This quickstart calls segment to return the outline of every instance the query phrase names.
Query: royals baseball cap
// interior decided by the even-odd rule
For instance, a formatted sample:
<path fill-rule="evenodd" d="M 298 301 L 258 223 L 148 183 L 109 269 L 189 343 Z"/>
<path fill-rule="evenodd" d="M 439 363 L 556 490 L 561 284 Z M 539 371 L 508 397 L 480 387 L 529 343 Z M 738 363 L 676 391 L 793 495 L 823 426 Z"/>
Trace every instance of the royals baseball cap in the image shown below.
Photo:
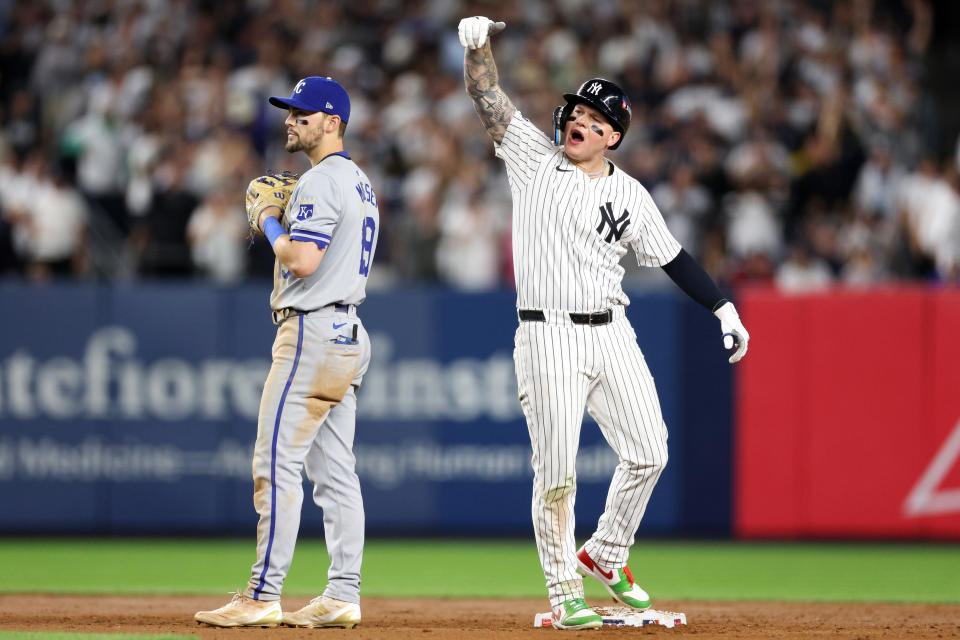
<path fill-rule="evenodd" d="M 344 123 L 348 122 L 350 113 L 350 102 L 346 90 L 336 81 L 329 77 L 310 76 L 300 80 L 294 88 L 289 98 L 274 96 L 269 97 L 269 103 L 279 108 L 294 108 L 310 112 L 322 111 L 326 113 L 339 116 Z"/>

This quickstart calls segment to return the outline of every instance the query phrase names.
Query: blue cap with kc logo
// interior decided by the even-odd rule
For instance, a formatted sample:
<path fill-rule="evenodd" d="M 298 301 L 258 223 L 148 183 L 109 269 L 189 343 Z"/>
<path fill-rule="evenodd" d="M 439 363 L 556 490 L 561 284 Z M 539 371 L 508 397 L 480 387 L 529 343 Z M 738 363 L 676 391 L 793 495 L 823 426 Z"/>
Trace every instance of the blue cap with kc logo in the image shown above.
<path fill-rule="evenodd" d="M 346 90 L 336 81 L 329 77 L 310 76 L 303 79 L 298 82 L 289 98 L 274 96 L 269 97 L 269 103 L 280 108 L 293 108 L 311 112 L 321 111 L 330 114 L 339 116 L 344 123 L 348 122 L 350 113 L 350 102 Z"/>

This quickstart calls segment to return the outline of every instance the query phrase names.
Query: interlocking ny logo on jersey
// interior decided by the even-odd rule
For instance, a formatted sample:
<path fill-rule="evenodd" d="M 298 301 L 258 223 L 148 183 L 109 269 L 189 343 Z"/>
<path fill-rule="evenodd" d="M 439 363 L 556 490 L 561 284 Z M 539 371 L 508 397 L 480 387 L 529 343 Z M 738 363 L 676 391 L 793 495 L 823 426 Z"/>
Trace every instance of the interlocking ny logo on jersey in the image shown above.
<path fill-rule="evenodd" d="M 603 234 L 604 227 L 610 227 L 604 239 L 608 243 L 614 240 L 619 241 L 630 222 L 628 218 L 629 213 L 625 208 L 621 217 L 615 219 L 612 211 L 612 202 L 607 202 L 600 207 L 601 216 L 601 220 L 596 230 L 598 234 Z"/>

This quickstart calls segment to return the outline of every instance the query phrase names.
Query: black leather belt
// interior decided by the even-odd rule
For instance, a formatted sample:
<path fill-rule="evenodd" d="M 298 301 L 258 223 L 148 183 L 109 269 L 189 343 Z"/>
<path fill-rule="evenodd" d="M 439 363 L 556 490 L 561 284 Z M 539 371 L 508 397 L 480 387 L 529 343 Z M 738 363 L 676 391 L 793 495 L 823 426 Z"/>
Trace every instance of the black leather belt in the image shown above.
<path fill-rule="evenodd" d="M 613 319 L 613 311 L 609 309 L 604 311 L 593 313 L 569 313 L 568 315 L 571 321 L 576 324 L 596 326 L 610 323 Z M 542 310 L 518 309 L 518 316 L 521 321 L 532 321 L 545 322 L 545 315 Z"/>
<path fill-rule="evenodd" d="M 519 309 L 518 312 L 519 321 L 534 321 L 545 322 L 545 317 L 543 312 L 539 310 Z"/>
<path fill-rule="evenodd" d="M 612 322 L 613 318 L 613 314 L 611 310 L 608 309 L 604 311 L 593 313 L 569 313 L 569 316 L 572 322 L 576 324 L 595 325 L 603 325 Z"/>

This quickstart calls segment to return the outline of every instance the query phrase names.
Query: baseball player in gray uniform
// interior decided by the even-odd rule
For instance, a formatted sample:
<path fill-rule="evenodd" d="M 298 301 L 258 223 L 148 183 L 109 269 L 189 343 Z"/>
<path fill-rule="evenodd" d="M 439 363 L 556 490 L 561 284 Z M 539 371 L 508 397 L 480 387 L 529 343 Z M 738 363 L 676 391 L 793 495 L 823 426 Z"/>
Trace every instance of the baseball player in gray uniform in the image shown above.
<path fill-rule="evenodd" d="M 654 382 L 625 313 L 628 300 L 621 286 L 624 270 L 618 263 L 631 246 L 642 266 L 661 267 L 686 293 L 718 315 L 725 348 L 736 349 L 729 362 L 736 362 L 745 354 L 749 337 L 732 303 L 722 298 L 714 282 L 670 234 L 656 205 L 644 187 L 613 164 L 605 155 L 620 144 L 630 125 L 630 101 L 615 83 L 599 78 L 588 80 L 555 111 L 553 140 L 524 118 L 501 88 L 488 37 L 506 26 L 482 16 L 461 20 L 458 34 L 465 49 L 464 70 L 466 89 L 505 166 L 513 200 L 512 232 L 519 325 L 516 332 L 514 354 L 519 396 L 531 439 L 534 476 L 532 513 L 535 535 L 556 629 L 601 627 L 601 617 L 586 604 L 580 574 L 597 579 L 616 601 L 640 611 L 652 606 L 650 596 L 636 584 L 627 566 L 628 554 L 654 486 L 667 461 L 667 435 Z M 594 534 L 577 550 L 574 534 L 575 463 L 584 408 L 596 419 L 604 437 L 619 457 L 602 516 Z"/>
<path fill-rule="evenodd" d="M 343 136 L 350 113 L 349 95 L 334 79 L 308 76 L 297 84 L 290 97 L 270 97 L 270 104 L 288 109 L 286 151 L 304 151 L 313 166 L 297 181 L 284 211 L 274 205 L 260 212 L 257 223 L 276 253 L 273 292 L 270 301 L 274 322 L 279 325 L 272 353 L 272 364 L 262 396 L 253 461 L 254 503 L 260 517 L 257 532 L 257 556 L 247 587 L 220 609 L 196 613 L 195 620 L 219 627 L 288 625 L 298 627 L 352 627 L 360 622 L 359 590 L 364 539 L 364 512 L 353 452 L 357 390 L 370 361 L 370 341 L 356 310 L 365 298 L 365 288 L 378 237 L 379 217 L 376 197 L 367 177 L 344 150 Z M 313 485 L 313 500 L 322 510 L 330 564 L 326 591 L 297 612 L 283 614 L 280 605 L 281 590 L 294 553 L 303 496 L 301 467 Z"/>

